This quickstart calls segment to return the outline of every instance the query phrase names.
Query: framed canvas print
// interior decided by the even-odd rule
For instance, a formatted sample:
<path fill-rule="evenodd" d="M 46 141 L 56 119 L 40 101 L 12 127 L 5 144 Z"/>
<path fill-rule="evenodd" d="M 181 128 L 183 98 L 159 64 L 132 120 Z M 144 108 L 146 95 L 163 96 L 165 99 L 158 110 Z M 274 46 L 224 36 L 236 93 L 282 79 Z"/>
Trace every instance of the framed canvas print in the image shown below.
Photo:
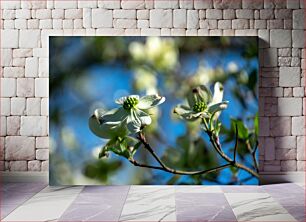
<path fill-rule="evenodd" d="M 102 37 L 50 37 L 49 45 L 50 63 L 50 185 L 123 185 L 127 184 L 148 185 L 250 185 L 258 184 L 258 37 Z"/>

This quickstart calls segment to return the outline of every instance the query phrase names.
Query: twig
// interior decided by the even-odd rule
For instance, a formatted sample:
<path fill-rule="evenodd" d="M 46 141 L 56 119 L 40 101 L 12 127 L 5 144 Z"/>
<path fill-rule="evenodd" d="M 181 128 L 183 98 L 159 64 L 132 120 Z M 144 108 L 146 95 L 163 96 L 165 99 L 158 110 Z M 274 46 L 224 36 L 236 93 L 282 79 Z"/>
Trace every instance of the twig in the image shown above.
<path fill-rule="evenodd" d="M 219 140 L 214 140 L 213 136 L 214 134 L 209 130 L 207 126 L 208 126 L 205 119 L 202 119 L 204 124 L 206 128 L 207 135 L 209 136 L 210 140 L 210 141 L 215 149 L 223 159 L 227 161 L 227 162 L 232 164 L 232 166 L 234 166 L 238 168 L 242 169 L 246 171 L 252 175 L 258 178 L 260 178 L 259 177 L 258 173 L 247 167 L 239 163 L 235 162 L 222 151 L 222 148 L 220 143 Z"/>
<path fill-rule="evenodd" d="M 135 160 L 130 160 L 130 162 L 137 166 L 144 167 L 152 168 L 162 170 L 170 173 L 182 175 L 192 175 L 207 174 L 209 173 L 218 171 L 230 166 L 232 164 L 227 164 L 210 169 L 206 170 L 196 171 L 186 171 L 176 170 L 169 167 L 165 164 L 163 162 L 158 156 L 147 141 L 143 133 L 141 131 L 138 135 L 138 138 L 139 140 L 154 158 L 160 165 L 161 167 L 152 166 L 139 163 Z"/>
<path fill-rule="evenodd" d="M 258 146 L 258 141 L 256 141 L 256 145 L 252 152 L 252 159 L 253 157 L 254 167 L 255 167 L 257 174 L 259 172 L 258 161 L 257 163 L 256 157 L 256 153 Z"/>
<path fill-rule="evenodd" d="M 258 143 L 256 140 L 256 145 L 254 149 L 252 149 L 250 143 L 248 139 L 246 142 L 247 148 L 251 154 L 253 160 L 254 166 L 255 169 L 258 174 L 259 170 L 258 165 L 256 158 L 256 152 L 258 147 Z"/>
<path fill-rule="evenodd" d="M 169 168 L 162 162 L 162 161 L 147 142 L 145 137 L 143 133 L 139 132 L 138 137 L 138 138 L 140 141 L 144 146 L 152 155 L 161 166 L 165 169 Z M 169 169 L 170 171 L 170 168 Z"/>
<path fill-rule="evenodd" d="M 133 159 L 129 159 L 130 162 L 134 165 L 140 167 L 155 169 L 160 170 L 174 174 L 183 175 L 195 175 L 206 174 L 214 172 L 216 172 L 225 168 L 229 167 L 232 164 L 225 164 L 211 169 L 198 171 L 184 171 L 172 169 L 168 167 L 166 168 L 157 166 L 153 166 L 145 164 L 139 163 L 135 160 Z"/>
<path fill-rule="evenodd" d="M 149 152 L 160 165 L 160 167 L 158 166 L 153 166 L 145 164 L 139 163 L 135 160 L 133 159 L 129 159 L 129 160 L 133 165 L 141 167 L 156 169 L 160 170 L 174 174 L 185 175 L 194 175 L 207 174 L 213 172 L 215 172 L 221 170 L 230 166 L 234 166 L 238 168 L 242 169 L 248 172 L 252 175 L 256 177 L 260 177 L 259 176 L 256 172 L 245 166 L 241 164 L 236 162 L 236 158 L 234 155 L 234 160 L 233 160 L 225 154 L 222 150 L 221 145 L 218 138 L 214 139 L 215 134 L 212 133 L 208 128 L 208 126 L 205 120 L 204 121 L 206 129 L 206 132 L 208 135 L 213 146 L 222 158 L 228 162 L 227 164 L 210 169 L 206 170 L 196 171 L 186 171 L 176 170 L 169 167 L 161 160 L 155 152 L 147 141 L 143 133 L 139 131 L 138 137 L 139 141 L 143 144 L 145 149 Z M 238 132 L 237 125 L 236 128 L 236 137 L 235 154 L 237 150 L 237 146 L 238 142 L 237 143 Z"/>
<path fill-rule="evenodd" d="M 153 166 L 145 164 L 139 163 L 135 160 L 133 159 L 129 159 L 129 163 L 130 161 L 133 165 L 141 167 L 149 168 L 161 170 L 164 170 L 164 168 L 157 166 Z"/>

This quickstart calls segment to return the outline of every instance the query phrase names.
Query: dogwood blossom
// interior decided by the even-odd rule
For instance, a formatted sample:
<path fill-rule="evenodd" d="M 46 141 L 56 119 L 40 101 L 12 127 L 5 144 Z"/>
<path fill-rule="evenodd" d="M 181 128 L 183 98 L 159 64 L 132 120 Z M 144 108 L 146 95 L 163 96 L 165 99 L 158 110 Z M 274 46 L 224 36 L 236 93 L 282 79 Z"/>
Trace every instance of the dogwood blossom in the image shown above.
<path fill-rule="evenodd" d="M 191 121 L 200 118 L 208 118 L 212 117 L 215 119 L 217 119 L 221 111 L 227 108 L 228 104 L 228 101 L 223 101 L 223 87 L 221 83 L 217 82 L 214 86 L 214 94 L 212 95 L 211 91 L 207 87 L 203 85 L 197 87 L 192 90 L 187 96 L 188 105 L 178 105 L 174 110 L 174 112 L 184 119 Z"/>
<path fill-rule="evenodd" d="M 103 138 L 113 138 L 117 136 L 123 137 L 127 135 L 139 132 L 143 127 L 151 124 L 152 120 L 149 114 L 145 112 L 147 110 L 161 104 L 165 101 L 165 97 L 162 97 L 158 95 L 149 95 L 141 97 L 141 98 L 137 95 L 130 95 L 130 96 L 119 98 L 121 99 L 116 100 L 117 104 L 121 105 L 121 107 L 113 109 L 107 112 L 104 112 L 100 109 L 95 110 L 94 114 L 90 117 L 89 122 L 89 126 L 92 132 L 96 135 Z"/>

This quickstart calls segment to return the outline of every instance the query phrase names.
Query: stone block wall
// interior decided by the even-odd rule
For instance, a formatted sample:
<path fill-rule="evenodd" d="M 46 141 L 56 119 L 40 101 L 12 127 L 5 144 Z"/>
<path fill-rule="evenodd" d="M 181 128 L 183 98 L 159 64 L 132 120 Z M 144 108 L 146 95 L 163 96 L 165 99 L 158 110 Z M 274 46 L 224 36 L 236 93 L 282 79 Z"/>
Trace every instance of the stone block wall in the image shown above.
<path fill-rule="evenodd" d="M 0 170 L 11 171 L 48 171 L 48 36 L 61 35 L 138 35 L 149 36 L 153 35 L 172 36 L 213 36 L 217 35 L 236 36 L 260 36 L 260 76 L 259 80 L 260 135 L 260 170 L 265 172 L 296 171 L 305 171 L 305 116 L 306 110 L 305 87 L 305 16 L 305 5 L 304 0 L 123 0 L 50 0 L 46 1 L 14 0 L 3 0 L 1 4 L 1 99 Z"/>

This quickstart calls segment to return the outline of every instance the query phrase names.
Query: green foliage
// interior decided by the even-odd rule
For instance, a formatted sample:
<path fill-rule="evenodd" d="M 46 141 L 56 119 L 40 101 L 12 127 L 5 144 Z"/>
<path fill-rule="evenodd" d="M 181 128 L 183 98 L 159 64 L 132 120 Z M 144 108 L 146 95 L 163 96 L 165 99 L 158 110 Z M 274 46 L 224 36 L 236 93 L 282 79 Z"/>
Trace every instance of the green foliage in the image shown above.
<path fill-rule="evenodd" d="M 135 138 L 126 136 L 128 137 L 120 138 L 121 137 L 111 139 L 105 146 L 101 148 L 99 155 L 99 158 L 107 157 L 109 156 L 109 152 L 112 152 L 127 159 L 133 158 L 133 157 L 136 153 L 137 149 L 140 147 L 141 143 L 136 140 Z"/>
<path fill-rule="evenodd" d="M 189 134 L 184 134 L 186 135 L 181 136 L 176 139 L 175 147 L 168 147 L 161 159 L 171 167 L 182 170 L 188 170 L 193 169 L 191 170 L 204 169 L 210 169 L 219 165 L 219 161 L 214 150 L 211 149 L 206 143 L 202 137 L 195 138 L 191 138 Z M 204 179 L 212 181 L 216 181 L 217 178 L 220 172 L 218 171 L 213 173 L 202 176 L 191 176 L 192 180 L 193 180 L 193 184 L 199 184 L 198 178 L 201 177 L 201 181 Z M 174 184 L 178 182 L 181 176 L 174 175 L 176 176 L 171 177 L 167 183 L 168 184 Z"/>
<path fill-rule="evenodd" d="M 247 128 L 241 120 L 232 119 L 231 122 L 231 128 L 234 129 L 235 129 L 236 124 L 237 125 L 238 131 L 238 135 L 239 139 L 243 140 L 247 140 L 249 136 L 249 133 Z"/>
<path fill-rule="evenodd" d="M 248 128 L 245 123 L 241 120 L 231 118 L 231 128 L 229 129 L 222 127 L 222 131 L 226 136 L 224 142 L 225 143 L 232 142 L 232 138 L 236 137 L 235 136 L 235 126 L 237 126 L 238 132 L 238 146 L 237 151 L 239 156 L 243 161 L 247 156 L 251 156 L 253 151 L 257 145 L 258 141 L 257 142 L 258 134 L 258 117 L 257 114 L 254 118 L 254 128 L 252 129 Z"/>
<path fill-rule="evenodd" d="M 259 122 L 258 111 L 254 119 L 254 130 L 256 138 L 257 138 L 259 134 L 258 135 L 259 131 Z"/>
<path fill-rule="evenodd" d="M 90 177 L 88 178 L 94 179 L 100 181 L 104 183 L 107 183 L 108 179 L 114 174 L 115 174 L 117 170 L 121 168 L 122 164 L 121 161 L 110 161 L 106 162 L 103 160 L 98 160 L 96 161 L 90 162 L 85 165 L 84 172 L 85 176 Z"/>

